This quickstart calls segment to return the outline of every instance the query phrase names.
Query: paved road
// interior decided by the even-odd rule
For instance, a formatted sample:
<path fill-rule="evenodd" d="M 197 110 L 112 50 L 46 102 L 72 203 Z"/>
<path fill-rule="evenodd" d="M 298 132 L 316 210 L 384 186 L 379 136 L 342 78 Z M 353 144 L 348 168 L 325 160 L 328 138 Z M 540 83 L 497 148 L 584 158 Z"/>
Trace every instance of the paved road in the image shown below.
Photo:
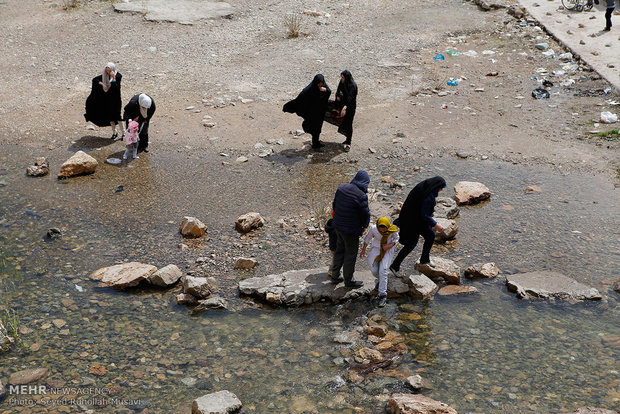
<path fill-rule="evenodd" d="M 613 28 L 608 32 L 602 32 L 605 25 L 605 0 L 600 0 L 600 5 L 595 5 L 591 11 L 585 12 L 579 12 L 564 10 L 562 6 L 561 0 L 519 0 L 521 6 L 525 8 L 531 16 L 537 20 L 550 34 L 572 51 L 573 55 L 578 55 L 589 65 L 613 85 L 616 92 L 620 92 L 620 14 L 620 5 L 617 4 L 612 20 Z"/>

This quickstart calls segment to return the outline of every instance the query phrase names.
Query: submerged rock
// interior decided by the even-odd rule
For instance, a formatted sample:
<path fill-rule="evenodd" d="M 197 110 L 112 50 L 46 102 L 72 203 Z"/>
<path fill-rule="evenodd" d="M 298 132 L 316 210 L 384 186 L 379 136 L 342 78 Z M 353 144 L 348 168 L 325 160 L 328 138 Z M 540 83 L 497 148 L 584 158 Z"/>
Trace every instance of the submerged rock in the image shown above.
<path fill-rule="evenodd" d="M 461 181 L 456 184 L 454 188 L 456 203 L 459 205 L 475 204 L 486 199 L 490 198 L 491 194 L 490 190 L 483 184 L 478 182 Z"/>
<path fill-rule="evenodd" d="M 182 276 L 182 272 L 175 264 L 170 264 L 158 270 L 150 276 L 149 275 L 148 281 L 153 285 L 161 287 L 168 287 L 173 285 L 177 283 Z"/>
<path fill-rule="evenodd" d="M 74 176 L 94 173 L 98 165 L 98 163 L 96 159 L 82 151 L 78 151 L 70 158 L 62 164 L 57 178 L 66 178 Z"/>
<path fill-rule="evenodd" d="M 434 218 L 442 218 L 453 219 L 459 215 L 459 208 L 455 200 L 451 198 L 447 197 L 436 197 L 436 204 L 434 212 Z"/>
<path fill-rule="evenodd" d="M 205 395 L 194 400 L 192 404 L 192 414 L 227 414 L 236 412 L 242 408 L 242 404 L 236 395 L 226 390 L 215 392 L 215 393 Z"/>
<path fill-rule="evenodd" d="M 6 389 L 1 380 L 0 381 L 0 402 L 1 402 L 5 399 L 8 394 L 7 390 Z"/>
<path fill-rule="evenodd" d="M 31 383 L 43 378 L 49 373 L 49 368 L 38 368 L 36 369 L 29 369 L 16 372 L 11 375 L 9 379 L 8 383 L 12 385 L 23 385 Z"/>
<path fill-rule="evenodd" d="M 53 240 L 58 239 L 62 237 L 62 233 L 60 229 L 56 228 L 49 228 L 47 232 L 45 237 L 49 240 Z"/>
<path fill-rule="evenodd" d="M 413 391 L 419 392 L 425 390 L 429 390 L 432 388 L 429 382 L 418 374 L 408 377 L 405 382 Z"/>
<path fill-rule="evenodd" d="M 35 157 L 34 165 L 27 167 L 27 175 L 36 177 L 48 175 L 49 171 L 49 163 L 45 157 Z"/>
<path fill-rule="evenodd" d="M 425 396 L 417 394 L 393 394 L 388 402 L 386 409 L 387 413 L 392 414 L 457 414 L 456 410 L 444 403 L 437 401 Z"/>
<path fill-rule="evenodd" d="M 472 286 L 449 285 L 441 288 L 436 294 L 443 296 L 447 296 L 463 294 L 470 294 L 477 293 L 478 289 Z"/>
<path fill-rule="evenodd" d="M 602 299 L 602 295 L 595 289 L 582 284 L 560 273 L 548 271 L 539 271 L 506 276 L 506 283 L 509 291 L 515 292 L 521 297 L 531 296 L 541 298 L 549 298 L 551 297 L 566 300 L 598 300 Z"/>
<path fill-rule="evenodd" d="M 612 288 L 614 291 L 620 294 L 620 280 L 618 280 L 613 284 Z"/>
<path fill-rule="evenodd" d="M 466 277 L 470 279 L 483 278 L 491 278 L 496 277 L 499 273 L 499 268 L 492 262 L 488 263 L 480 263 L 474 264 L 470 266 L 466 269 L 464 273 Z"/>
<path fill-rule="evenodd" d="M 433 280 L 442 279 L 449 284 L 460 284 L 460 268 L 456 263 L 451 260 L 439 257 L 431 256 L 431 262 L 435 265 L 430 267 L 430 264 L 420 264 L 418 260 L 414 266 L 414 269 Z"/>
<path fill-rule="evenodd" d="M 213 296 L 204 300 L 199 303 L 196 309 L 198 310 L 211 309 L 227 309 L 228 305 L 227 301 L 223 298 L 218 296 Z"/>
<path fill-rule="evenodd" d="M 254 212 L 250 212 L 243 215 L 238 218 L 235 224 L 236 230 L 241 233 L 247 233 L 264 225 L 265 221 L 262 216 L 258 213 Z"/>
<path fill-rule="evenodd" d="M 183 237 L 188 238 L 199 238 L 205 236 L 207 231 L 207 226 L 196 218 L 187 216 L 183 218 L 183 219 L 180 225 L 180 232 Z"/>
<path fill-rule="evenodd" d="M 586 407 L 581 407 L 576 410 L 577 411 L 572 412 L 568 412 L 560 413 L 558 414 L 618 414 L 618 412 L 616 411 L 602 408 Z"/>
<path fill-rule="evenodd" d="M 90 275 L 90 279 L 102 282 L 106 286 L 117 289 L 123 289 L 136 286 L 141 282 L 148 279 L 150 275 L 157 271 L 156 267 L 152 265 L 135 262 L 131 262 L 103 268 L 97 270 Z"/>
<path fill-rule="evenodd" d="M 195 305 L 198 303 L 198 299 L 194 296 L 190 294 L 185 293 L 182 293 L 175 295 L 175 299 L 178 305 Z"/>

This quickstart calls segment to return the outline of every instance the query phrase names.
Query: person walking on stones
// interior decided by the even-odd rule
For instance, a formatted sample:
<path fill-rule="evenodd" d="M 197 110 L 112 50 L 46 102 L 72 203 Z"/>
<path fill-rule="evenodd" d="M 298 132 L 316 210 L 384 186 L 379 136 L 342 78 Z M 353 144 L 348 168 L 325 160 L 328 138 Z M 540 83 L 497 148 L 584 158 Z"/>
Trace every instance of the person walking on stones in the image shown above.
<path fill-rule="evenodd" d="M 317 74 L 311 83 L 304 88 L 295 99 L 288 102 L 283 106 L 283 112 L 294 113 L 303 118 L 302 129 L 307 133 L 311 134 L 312 138 L 312 149 L 319 151 L 324 145 L 319 139 L 321 133 L 327 107 L 327 103 L 331 92 L 330 88 L 328 87 L 322 74 Z"/>
<path fill-rule="evenodd" d="M 350 288 L 362 287 L 363 282 L 354 280 L 354 274 L 359 245 L 359 239 L 369 225 L 370 215 L 367 193 L 370 177 L 366 171 L 360 170 L 349 184 L 343 184 L 338 187 L 333 202 L 333 224 L 337 238 L 336 249 L 332 269 L 332 283 L 336 284 L 343 280 L 345 287 Z M 344 279 L 339 277 L 342 268 Z"/>
<path fill-rule="evenodd" d="M 100 127 L 112 126 L 112 134 L 111 139 L 115 139 L 118 137 L 117 126 L 120 126 L 120 131 L 124 136 L 124 128 L 121 119 L 121 83 L 122 77 L 121 73 L 117 71 L 114 63 L 110 62 L 105 66 L 102 74 L 97 76 L 92 79 L 91 92 L 86 100 L 84 117 L 87 122 L 91 122 Z"/>
<path fill-rule="evenodd" d="M 393 259 L 394 248 L 399 238 L 397 227 L 391 223 L 387 217 L 382 217 L 377 220 L 377 224 L 372 226 L 367 233 L 364 239 L 364 243 L 360 254 L 360 258 L 365 257 L 367 245 L 371 246 L 368 256 L 368 261 L 372 274 L 378 278 L 378 306 L 381 307 L 385 306 L 387 297 L 388 269 Z"/>
<path fill-rule="evenodd" d="M 438 223 L 432 217 L 436 203 L 436 198 L 441 190 L 446 187 L 446 183 L 444 179 L 438 175 L 418 183 L 408 195 L 403 205 L 398 218 L 393 222 L 400 228 L 399 233 L 400 237 L 399 241 L 403 246 L 389 268 L 396 276 L 400 270 L 401 262 L 412 252 L 416 246 L 420 235 L 424 238 L 424 242 L 420 259 L 420 264 L 429 264 L 432 268 L 435 264 L 430 262 L 430 252 L 435 238 L 435 234 L 433 228 L 439 232 L 444 230 L 442 226 Z"/>
<path fill-rule="evenodd" d="M 137 152 L 149 152 L 148 143 L 149 145 L 149 138 L 148 134 L 150 121 L 156 109 L 155 101 L 149 95 L 142 93 L 133 96 L 124 108 L 123 120 L 128 124 L 131 119 L 139 123 L 139 138 Z"/>
<path fill-rule="evenodd" d="M 615 8 L 615 4 L 616 0 L 606 0 L 606 10 L 605 15 L 606 25 L 604 29 L 602 30 L 606 31 L 610 31 L 612 26 L 612 24 L 611 17 L 613 13 Z"/>
<path fill-rule="evenodd" d="M 358 89 L 350 71 L 344 70 L 341 74 L 340 81 L 337 88 L 335 105 L 336 109 L 340 110 L 339 116 L 343 119 L 338 129 L 338 132 L 346 137 L 345 141 L 343 142 L 344 150 L 348 152 L 350 149 L 353 130 L 353 121 L 356 110 L 356 101 Z"/>

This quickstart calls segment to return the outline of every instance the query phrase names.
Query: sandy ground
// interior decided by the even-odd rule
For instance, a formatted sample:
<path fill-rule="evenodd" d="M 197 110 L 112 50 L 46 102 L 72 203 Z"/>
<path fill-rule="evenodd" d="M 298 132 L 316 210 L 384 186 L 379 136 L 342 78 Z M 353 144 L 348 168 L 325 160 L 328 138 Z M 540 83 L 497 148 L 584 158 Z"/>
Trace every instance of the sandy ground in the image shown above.
<path fill-rule="evenodd" d="M 617 92 L 604 93 L 609 84 L 580 62 L 561 62 L 533 46 L 544 41 L 559 54 L 567 52 L 535 24 L 513 18 L 505 9 L 485 12 L 472 3 L 444 1 L 278 1 L 231 0 L 236 16 L 192 25 L 145 22 L 140 14 L 115 13 L 109 2 L 93 1 L 75 9 L 63 10 L 61 1 L 5 0 L 0 3 L 0 70 L 5 79 L 0 85 L 0 144 L 9 151 L 29 151 L 42 156 L 54 150 L 70 149 L 72 143 L 86 136 L 110 136 L 110 129 L 88 130 L 82 114 L 92 77 L 98 75 L 107 61 L 114 61 L 123 75 L 123 104 L 135 93 L 145 92 L 154 97 L 158 107 L 151 128 L 151 151 L 230 151 L 255 153 L 254 144 L 271 139 L 284 139 L 278 150 L 298 150 L 309 137 L 294 140 L 288 131 L 300 129 L 300 118 L 280 111 L 283 104 L 294 97 L 318 72 L 323 73 L 334 92 L 341 69 L 350 69 L 360 88 L 352 151 L 344 154 L 334 144 L 327 149 L 336 157 L 352 159 L 370 156 L 369 149 L 406 151 L 415 161 L 416 154 L 468 155 L 528 164 L 541 163 L 562 171 L 581 170 L 617 181 L 620 164 L 617 141 L 591 136 L 587 132 L 612 130 L 618 126 L 594 124 L 602 110 L 620 113 Z M 301 37 L 289 39 L 284 21 L 288 15 L 302 16 Z M 543 78 L 553 81 L 550 99 L 534 100 L 530 94 Z M 332 125 L 325 125 L 322 140 L 335 143 L 343 140 Z M 449 78 L 457 78 L 459 86 L 447 86 Z M 445 61 L 432 60 L 436 53 L 444 53 Z M 123 149 L 121 142 L 113 144 L 115 152 Z M 204 121 L 216 124 L 211 128 L 203 126 Z M 451 48 L 461 55 L 446 54 Z"/>

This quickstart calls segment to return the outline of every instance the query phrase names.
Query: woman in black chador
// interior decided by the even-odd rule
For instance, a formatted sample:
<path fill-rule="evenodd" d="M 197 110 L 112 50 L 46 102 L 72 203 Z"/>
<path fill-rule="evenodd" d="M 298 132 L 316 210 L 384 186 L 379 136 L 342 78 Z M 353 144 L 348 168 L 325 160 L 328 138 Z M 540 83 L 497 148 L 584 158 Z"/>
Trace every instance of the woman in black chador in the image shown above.
<path fill-rule="evenodd" d="M 348 70 L 344 70 L 341 74 L 341 78 L 337 88 L 336 97 L 336 109 L 340 110 L 340 115 L 343 119 L 337 131 L 346 137 L 343 143 L 347 152 L 350 149 L 353 127 L 352 125 L 356 110 L 356 101 L 358 89 L 352 75 Z"/>
<path fill-rule="evenodd" d="M 393 222 L 400 227 L 399 234 L 399 242 L 404 245 L 390 267 L 390 270 L 395 273 L 399 272 L 401 263 L 409 253 L 411 253 L 416 246 L 420 235 L 424 237 L 424 242 L 420 262 L 422 264 L 434 265 L 430 261 L 430 251 L 435 238 L 434 228 L 439 232 L 444 230 L 442 226 L 435 221 L 432 217 L 436 203 L 436 198 L 441 190 L 446 187 L 446 182 L 441 176 L 435 176 L 417 184 L 407 197 L 403 205 L 398 219 Z"/>
<path fill-rule="evenodd" d="M 86 101 L 85 106 L 86 113 L 84 115 L 86 120 L 100 127 L 112 126 L 112 134 L 111 139 L 116 139 L 118 135 L 116 129 L 118 125 L 122 134 L 124 135 L 124 127 L 121 121 L 121 81 L 122 77 L 121 73 L 117 71 L 114 63 L 110 62 L 104 67 L 102 75 L 97 76 L 92 79 L 92 83 L 91 92 Z"/>
<path fill-rule="evenodd" d="M 286 103 L 283 107 L 283 112 L 295 113 L 304 119 L 302 125 L 303 131 L 312 135 L 312 148 L 318 150 L 324 146 L 319 139 L 327 107 L 328 99 L 331 93 L 330 88 L 326 85 L 323 74 L 317 74 L 311 83 L 303 89 L 295 99 Z"/>

